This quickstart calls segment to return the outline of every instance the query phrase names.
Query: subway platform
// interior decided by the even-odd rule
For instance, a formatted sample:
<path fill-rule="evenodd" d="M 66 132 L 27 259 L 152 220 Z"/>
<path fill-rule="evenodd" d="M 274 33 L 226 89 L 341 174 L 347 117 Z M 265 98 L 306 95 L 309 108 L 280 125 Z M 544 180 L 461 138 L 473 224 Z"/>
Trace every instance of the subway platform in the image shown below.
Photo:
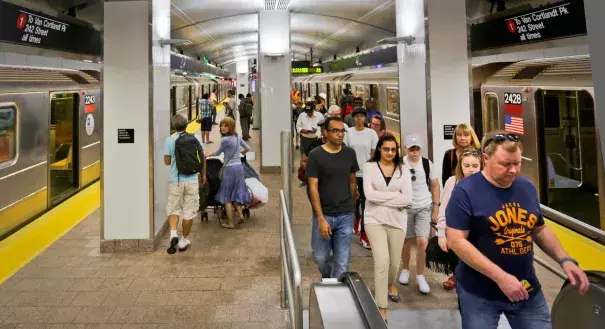
<path fill-rule="evenodd" d="M 270 200 L 264 208 L 251 211 L 251 219 L 233 231 L 220 228 L 215 215 L 209 212 L 209 222 L 201 222 L 199 216 L 195 219 L 190 237 L 192 244 L 187 251 L 171 255 L 167 254 L 168 232 L 164 237 L 162 244 L 153 252 L 100 254 L 100 213 L 97 209 L 76 226 L 37 255 L 25 260 L 26 264 L 0 286 L 0 329 L 30 328 L 35 329 L 152 329 L 168 328 L 191 329 L 276 329 L 289 328 L 287 311 L 280 309 L 280 213 L 279 204 L 280 174 L 261 174 L 261 180 L 270 191 Z M 390 303 L 389 328 L 460 328 L 456 294 L 441 287 L 444 276 L 426 272 L 432 293 L 423 296 L 414 284 L 398 287 L 403 298 L 399 303 Z M 293 229 L 303 277 L 304 309 L 308 309 L 310 283 L 319 281 L 320 275 L 312 258 L 311 245 L 311 210 L 304 188 L 299 188 L 299 182 L 293 174 L 292 179 L 294 207 Z M 373 262 L 371 251 L 362 248 L 354 235 L 350 270 L 358 272 L 373 291 Z M 546 270 L 536 265 L 548 303 L 552 305 L 562 281 Z M 259 131 L 252 131 L 249 143 L 255 156 L 249 156 L 249 161 L 257 170 L 260 165 Z M 220 142 L 218 127 L 214 126 L 211 138 L 215 143 L 207 145 L 207 150 L 216 150 Z M 25 242 L 36 237 L 23 235 Z M 505 321 L 501 321 L 501 328 L 507 328 Z M 194 122 L 190 129 L 197 130 Z M 297 155 L 293 164 L 299 163 Z"/>

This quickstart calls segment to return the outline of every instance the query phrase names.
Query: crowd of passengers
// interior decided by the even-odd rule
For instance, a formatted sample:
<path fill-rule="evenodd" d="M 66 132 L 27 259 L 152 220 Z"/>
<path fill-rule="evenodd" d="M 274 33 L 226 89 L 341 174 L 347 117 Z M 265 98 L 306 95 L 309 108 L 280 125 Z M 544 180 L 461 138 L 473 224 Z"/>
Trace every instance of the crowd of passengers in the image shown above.
<path fill-rule="evenodd" d="M 582 295 L 589 289 L 587 276 L 566 252 L 552 230 L 545 225 L 536 189 L 530 181 L 520 175 L 523 146 L 519 136 L 502 130 L 488 132 L 480 142 L 471 126 L 462 122 L 456 127 L 452 148 L 445 152 L 441 174 L 442 188 L 431 161 L 421 155 L 425 146 L 421 137 L 412 133 L 404 137 L 405 155 L 400 154 L 400 145 L 395 135 L 386 129 L 384 117 L 373 99 L 363 100 L 344 90 L 340 98 L 340 105 L 325 106 L 326 94 L 303 101 L 293 99 L 293 127 L 296 132 L 294 144 L 301 154 L 298 176 L 306 188 L 312 208 L 312 243 L 313 256 L 322 278 L 337 278 L 349 268 L 352 235 L 359 234 L 359 241 L 364 248 L 371 249 L 374 260 L 375 287 L 374 298 L 386 323 L 388 301 L 399 302 L 401 297 L 395 283 L 407 285 L 413 282 L 424 295 L 431 291 L 425 275 L 426 249 L 432 226 L 436 228 L 438 245 L 444 253 L 454 253 L 459 260 L 454 274 L 442 284 L 446 290 L 456 289 L 463 329 L 497 329 L 501 314 L 505 315 L 513 329 L 551 329 L 549 310 L 533 266 L 533 243 L 559 264 Z M 410 260 L 412 244 L 416 244 L 415 278 L 411 281 Z"/>

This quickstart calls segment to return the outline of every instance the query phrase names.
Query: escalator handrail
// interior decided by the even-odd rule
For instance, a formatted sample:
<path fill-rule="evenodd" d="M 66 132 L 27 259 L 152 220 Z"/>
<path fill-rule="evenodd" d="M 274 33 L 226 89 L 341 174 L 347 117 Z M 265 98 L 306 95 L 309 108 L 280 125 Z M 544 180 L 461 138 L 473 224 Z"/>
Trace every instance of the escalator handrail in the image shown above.
<path fill-rule="evenodd" d="M 585 236 L 605 245 L 605 231 L 596 228 L 558 211 L 542 204 L 541 205 L 541 209 L 544 215 L 549 219 L 557 223 L 572 229 Z"/>
<path fill-rule="evenodd" d="M 379 312 L 378 308 L 373 297 L 368 288 L 358 273 L 354 272 L 345 272 L 340 276 L 339 281 L 347 285 L 349 288 L 357 305 L 363 319 L 368 329 L 387 329 L 386 324 Z"/>

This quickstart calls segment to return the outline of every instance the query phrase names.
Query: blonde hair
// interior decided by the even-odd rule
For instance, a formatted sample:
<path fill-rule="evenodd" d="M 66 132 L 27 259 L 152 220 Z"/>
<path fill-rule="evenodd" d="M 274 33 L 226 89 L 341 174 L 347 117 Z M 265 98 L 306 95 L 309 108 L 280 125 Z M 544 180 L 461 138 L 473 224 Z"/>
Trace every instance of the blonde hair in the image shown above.
<path fill-rule="evenodd" d="M 479 159 L 480 161 L 480 169 L 483 170 L 484 164 L 481 154 L 479 150 L 472 147 L 468 148 L 465 148 L 461 153 L 459 158 L 458 159 L 458 163 L 455 169 L 455 173 L 456 181 L 460 181 L 464 178 L 464 174 L 462 168 L 462 163 L 465 158 L 470 157 L 474 157 Z"/>
<path fill-rule="evenodd" d="M 498 146 L 502 146 L 505 151 L 510 152 L 515 152 L 518 150 L 523 151 L 523 146 L 521 141 L 515 142 L 511 141 L 507 139 L 501 143 L 497 143 L 492 141 L 486 146 L 487 142 L 494 136 L 498 134 L 508 135 L 510 133 L 504 130 L 495 130 L 497 131 L 488 132 L 484 137 L 482 141 L 481 146 L 482 152 L 486 154 L 491 157 L 497 150 Z"/>
<path fill-rule="evenodd" d="M 459 146 L 457 142 L 457 138 L 456 137 L 460 134 L 469 135 L 471 136 L 472 140 L 470 147 L 472 147 L 476 149 L 480 149 L 481 145 L 481 144 L 474 130 L 470 125 L 465 123 L 458 124 L 455 129 L 454 136 L 452 140 L 452 145 L 453 143 L 454 148 L 458 148 Z"/>
<path fill-rule="evenodd" d="M 226 127 L 230 130 L 229 131 L 226 135 L 221 132 L 221 135 L 226 136 L 231 136 L 236 135 L 236 131 L 235 126 L 236 124 L 234 119 L 228 117 L 223 119 L 220 122 L 219 127 Z"/>

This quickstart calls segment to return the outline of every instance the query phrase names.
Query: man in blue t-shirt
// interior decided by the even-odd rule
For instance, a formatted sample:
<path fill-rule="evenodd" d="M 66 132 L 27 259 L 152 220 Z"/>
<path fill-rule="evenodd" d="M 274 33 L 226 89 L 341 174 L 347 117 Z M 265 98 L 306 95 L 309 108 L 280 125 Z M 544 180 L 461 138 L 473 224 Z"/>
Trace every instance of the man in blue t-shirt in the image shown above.
<path fill-rule="evenodd" d="M 181 134 L 186 134 L 187 120 L 184 116 L 177 114 L 172 119 L 172 126 L 177 132 L 166 139 L 164 145 L 164 163 L 169 166 L 169 190 L 168 201 L 166 207 L 166 211 L 169 217 L 170 237 L 169 247 L 166 251 L 170 254 L 174 254 L 178 248 L 179 251 L 185 251 L 191 243 L 188 238 L 192 225 L 192 220 L 196 216 L 199 209 L 199 181 L 198 174 L 188 175 L 180 174 L 176 165 L 175 149 L 176 141 Z M 179 221 L 179 217 L 183 217 L 182 228 L 183 237 L 179 239 L 177 229 Z M 206 166 L 204 161 L 201 177 L 202 185 L 206 185 Z M 194 136 L 201 144 L 202 142 L 199 135 Z"/>
<path fill-rule="evenodd" d="M 549 310 L 533 267 L 533 243 L 560 264 L 572 284 L 578 285 L 581 295 L 588 290 L 589 284 L 586 274 L 577 266 L 577 262 L 568 256 L 552 230 L 545 225 L 535 187 L 527 178 L 520 177 L 522 146 L 519 136 L 502 131 L 496 131 L 487 134 L 482 143 L 483 157 L 486 166 L 482 173 L 472 175 L 459 182 L 454 189 L 446 210 L 448 245 L 462 260 L 456 269 L 457 289 L 463 329 L 496 329 L 502 312 L 506 316 L 512 328 L 551 329 Z"/>

